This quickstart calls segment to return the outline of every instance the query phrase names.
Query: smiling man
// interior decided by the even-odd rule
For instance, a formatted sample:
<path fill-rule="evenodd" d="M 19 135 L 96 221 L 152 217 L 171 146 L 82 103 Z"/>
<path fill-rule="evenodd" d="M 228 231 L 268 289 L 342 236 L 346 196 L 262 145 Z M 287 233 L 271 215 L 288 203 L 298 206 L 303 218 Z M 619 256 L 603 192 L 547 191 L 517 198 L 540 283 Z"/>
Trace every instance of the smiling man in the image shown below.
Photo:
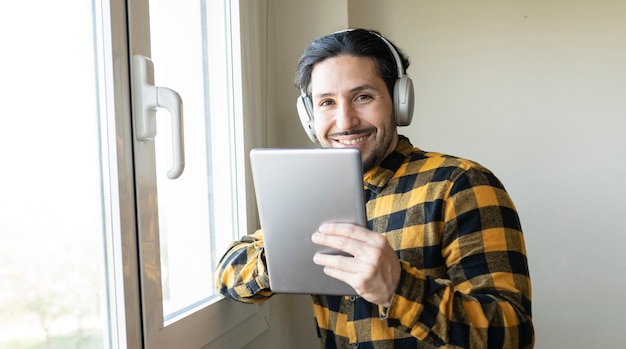
<path fill-rule="evenodd" d="M 311 87 L 312 101 L 315 118 L 315 131 L 322 146 L 327 147 L 354 147 L 359 149 L 363 155 L 364 172 L 368 171 L 380 162 L 394 150 L 398 140 L 395 122 L 393 115 L 393 101 L 385 83 L 379 75 L 376 60 L 370 57 L 363 57 L 342 55 L 319 62 L 313 69 L 311 79 L 316 82 Z"/>
<path fill-rule="evenodd" d="M 323 224 L 310 238 L 317 244 L 342 250 L 352 256 L 316 254 L 313 262 L 323 267 L 326 274 L 350 284 L 358 293 L 359 297 L 312 295 L 318 335 L 322 348 L 531 348 L 535 344 L 531 313 L 531 288 L 524 241 L 518 216 L 513 203 L 500 181 L 487 169 L 472 161 L 438 153 L 424 151 L 413 146 L 407 138 L 397 134 L 397 126 L 407 126 L 411 121 L 413 109 L 412 83 L 405 74 L 409 62 L 390 42 L 375 31 L 355 29 L 335 33 L 319 38 L 306 48 L 300 60 L 296 83 L 302 94 L 298 101 L 300 118 L 310 138 L 329 148 L 353 147 L 359 149 L 362 157 L 368 224 L 364 227 L 348 224 Z M 244 302 L 260 302 L 272 296 L 264 261 L 263 236 L 260 230 L 233 243 L 218 266 L 217 287 L 223 296 Z"/>

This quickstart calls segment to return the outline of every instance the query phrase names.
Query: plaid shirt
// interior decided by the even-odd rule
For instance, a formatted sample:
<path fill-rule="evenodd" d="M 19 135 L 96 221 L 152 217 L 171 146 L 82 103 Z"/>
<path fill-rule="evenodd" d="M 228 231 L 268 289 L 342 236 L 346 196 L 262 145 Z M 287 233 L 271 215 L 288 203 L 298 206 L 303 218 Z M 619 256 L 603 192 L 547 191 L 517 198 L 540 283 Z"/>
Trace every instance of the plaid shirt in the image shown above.
<path fill-rule="evenodd" d="M 437 153 L 425 152 L 413 147 L 405 137 L 400 136 L 398 146 L 381 164 L 364 175 L 368 228 L 384 234 L 398 255 L 402 268 L 400 282 L 388 309 L 372 304 L 359 297 L 325 296 L 313 295 L 313 309 L 322 348 L 430 348 L 434 347 L 459 348 L 533 348 L 534 334 L 531 315 L 531 287 L 521 226 L 513 203 L 499 180 L 488 170 L 474 162 Z M 272 296 L 264 258 L 262 232 L 258 231 L 232 244 L 218 266 L 217 287 L 222 295 L 239 301 L 257 303 Z"/>

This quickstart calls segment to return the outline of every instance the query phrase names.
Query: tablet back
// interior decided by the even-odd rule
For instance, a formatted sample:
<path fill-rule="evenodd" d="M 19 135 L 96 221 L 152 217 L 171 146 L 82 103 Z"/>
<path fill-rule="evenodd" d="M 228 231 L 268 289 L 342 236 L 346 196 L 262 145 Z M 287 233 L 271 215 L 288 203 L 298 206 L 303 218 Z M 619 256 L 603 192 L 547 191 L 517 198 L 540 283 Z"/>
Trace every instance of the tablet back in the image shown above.
<path fill-rule="evenodd" d="M 260 221 L 264 237 L 266 259 L 272 292 L 280 293 L 343 295 L 356 295 L 355 291 L 345 283 L 325 275 L 321 267 L 313 263 L 313 257 L 316 252 L 333 253 L 339 252 L 313 244 L 310 237 L 323 222 L 336 222 L 353 223 L 363 226 L 367 224 L 364 203 L 364 192 L 360 154 L 357 149 L 315 149 L 253 149 L 250 153 L 253 177 Z"/>

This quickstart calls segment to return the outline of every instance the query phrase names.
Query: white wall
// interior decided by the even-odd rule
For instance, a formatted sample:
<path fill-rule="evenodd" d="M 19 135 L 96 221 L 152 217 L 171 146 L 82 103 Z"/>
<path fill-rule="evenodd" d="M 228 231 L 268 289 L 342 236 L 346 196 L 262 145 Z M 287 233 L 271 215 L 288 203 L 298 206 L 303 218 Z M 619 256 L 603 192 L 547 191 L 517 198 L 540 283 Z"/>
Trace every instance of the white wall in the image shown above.
<path fill-rule="evenodd" d="M 295 0 L 268 0 L 271 4 L 268 15 L 271 24 L 270 29 L 272 34 L 270 38 L 270 61 L 276 74 L 268 77 L 272 82 L 269 89 L 275 92 L 273 101 L 277 107 L 276 114 L 269 116 L 274 118 L 275 131 L 269 138 L 270 146 L 286 147 L 291 146 L 310 147 L 312 144 L 302 129 L 296 111 L 296 99 L 299 94 L 294 85 L 294 74 L 297 68 L 298 60 L 304 48 L 315 38 L 340 28 L 345 28 L 348 23 L 348 11 L 347 0 L 317 0 L 313 1 Z"/>
<path fill-rule="evenodd" d="M 409 72 L 415 83 L 417 99 L 413 125 L 400 131 L 406 134 L 421 148 L 468 157 L 489 167 L 499 176 L 516 202 L 525 232 L 533 289 L 533 307 L 537 348 L 571 348 L 616 347 L 623 344 L 623 320 L 626 305 L 622 297 L 626 291 L 626 262 L 624 256 L 626 237 L 623 218 L 626 213 L 626 3 L 620 0 L 578 1 L 567 0 L 535 1 L 404 1 L 350 0 L 350 25 L 378 28 L 407 52 L 412 62 Z"/>
<path fill-rule="evenodd" d="M 504 183 L 517 205 L 525 232 L 533 289 L 533 306 L 538 348 L 569 348 L 616 347 L 622 340 L 622 318 L 626 305 L 621 298 L 626 289 L 626 262 L 622 256 L 626 240 L 620 217 L 626 213 L 626 159 L 626 3 L 621 0 L 547 0 L 513 1 L 479 0 L 472 1 L 356 0 L 333 1 L 267 0 L 268 7 L 259 16 L 267 19 L 267 49 L 263 92 L 267 121 L 262 146 L 311 146 L 297 119 L 295 102 L 298 92 L 293 86 L 293 74 L 301 51 L 313 38 L 347 26 L 376 28 L 405 50 L 412 62 L 409 72 L 416 86 L 416 109 L 413 125 L 399 130 L 421 148 L 471 158 L 492 169 Z M 282 347 L 286 343 L 313 348 L 309 299 L 294 296 L 279 296 L 272 305 L 269 318 L 273 332 L 258 342 L 256 348 Z"/>

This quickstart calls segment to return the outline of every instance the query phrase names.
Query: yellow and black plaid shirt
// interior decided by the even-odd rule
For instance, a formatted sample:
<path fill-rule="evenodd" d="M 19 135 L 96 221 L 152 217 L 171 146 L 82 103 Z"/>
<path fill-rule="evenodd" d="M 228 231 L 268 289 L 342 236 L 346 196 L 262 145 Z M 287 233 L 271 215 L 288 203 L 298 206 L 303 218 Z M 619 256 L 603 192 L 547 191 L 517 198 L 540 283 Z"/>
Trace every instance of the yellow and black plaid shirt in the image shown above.
<path fill-rule="evenodd" d="M 425 152 L 413 147 L 406 137 L 400 136 L 398 146 L 381 164 L 364 175 L 368 228 L 385 235 L 401 261 L 402 269 L 400 282 L 388 308 L 379 307 L 358 297 L 325 296 L 313 295 L 313 308 L 322 348 L 430 348 L 435 347 L 458 348 L 533 348 L 534 332 L 531 315 L 531 288 L 524 241 L 518 216 L 513 203 L 499 180 L 488 170 L 474 162 L 437 153 Z M 217 287 L 222 295 L 239 301 L 254 303 L 263 301 L 272 295 L 267 275 L 261 230 L 232 244 L 218 266 Z"/>

